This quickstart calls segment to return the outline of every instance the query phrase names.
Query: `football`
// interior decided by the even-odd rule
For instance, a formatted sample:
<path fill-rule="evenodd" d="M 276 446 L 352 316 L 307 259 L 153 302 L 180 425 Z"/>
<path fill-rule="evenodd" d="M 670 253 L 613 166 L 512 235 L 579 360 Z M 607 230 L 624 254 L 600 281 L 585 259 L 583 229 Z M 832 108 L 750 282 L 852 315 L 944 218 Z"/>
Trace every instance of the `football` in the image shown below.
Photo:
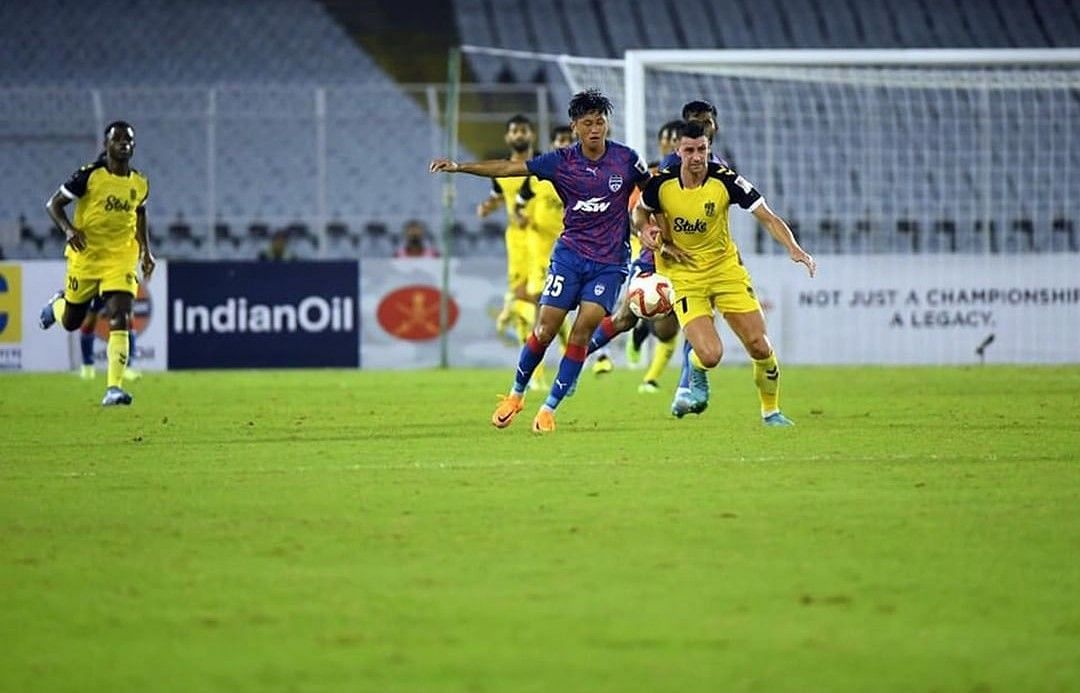
<path fill-rule="evenodd" d="M 650 272 L 643 272 L 633 277 L 630 282 L 627 295 L 628 304 L 631 311 L 635 316 L 648 320 L 653 320 L 664 316 L 672 311 L 675 299 L 674 291 L 669 279 L 662 275 Z"/>

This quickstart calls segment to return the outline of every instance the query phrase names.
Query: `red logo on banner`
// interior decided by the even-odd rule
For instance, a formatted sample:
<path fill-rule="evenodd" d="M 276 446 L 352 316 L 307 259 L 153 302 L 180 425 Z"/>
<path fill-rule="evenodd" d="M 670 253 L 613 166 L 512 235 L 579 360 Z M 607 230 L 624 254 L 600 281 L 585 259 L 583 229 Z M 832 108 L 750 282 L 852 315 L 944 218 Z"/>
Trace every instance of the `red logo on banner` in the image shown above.
<path fill-rule="evenodd" d="M 413 341 L 425 341 L 439 337 L 439 304 L 441 293 L 436 287 L 421 285 L 412 285 L 399 288 L 384 296 L 377 309 L 376 316 L 379 323 L 387 333 L 401 339 Z M 454 300 L 448 298 L 448 330 L 453 328 L 459 315 L 459 309 Z"/>
<path fill-rule="evenodd" d="M 131 329 L 137 335 L 141 334 L 150 322 L 153 308 L 151 297 L 144 284 L 140 284 L 133 305 L 131 325 Z M 109 321 L 102 315 L 95 324 L 95 333 L 98 339 L 109 341 Z"/>

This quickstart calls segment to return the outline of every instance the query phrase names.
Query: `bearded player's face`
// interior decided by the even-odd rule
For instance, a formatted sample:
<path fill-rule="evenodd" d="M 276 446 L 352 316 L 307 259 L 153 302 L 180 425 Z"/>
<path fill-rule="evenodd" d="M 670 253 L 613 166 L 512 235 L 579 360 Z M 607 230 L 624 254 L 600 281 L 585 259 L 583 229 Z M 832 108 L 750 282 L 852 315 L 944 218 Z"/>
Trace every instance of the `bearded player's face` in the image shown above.
<path fill-rule="evenodd" d="M 508 127 L 505 137 L 505 141 L 510 148 L 517 152 L 525 152 L 532 146 L 533 138 L 533 132 L 531 126 L 525 123 L 511 123 Z"/>

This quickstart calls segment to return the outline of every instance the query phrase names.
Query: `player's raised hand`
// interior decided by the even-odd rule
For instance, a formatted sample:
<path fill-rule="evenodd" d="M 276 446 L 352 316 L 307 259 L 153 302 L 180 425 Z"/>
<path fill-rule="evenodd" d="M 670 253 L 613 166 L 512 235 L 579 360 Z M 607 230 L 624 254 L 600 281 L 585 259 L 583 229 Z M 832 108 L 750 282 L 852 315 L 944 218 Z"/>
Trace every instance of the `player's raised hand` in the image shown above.
<path fill-rule="evenodd" d="M 639 233 L 639 239 L 643 247 L 654 251 L 659 247 L 660 241 L 660 228 L 653 224 L 648 224 L 641 229 Z"/>
<path fill-rule="evenodd" d="M 799 247 L 795 247 L 790 252 L 790 256 L 793 262 L 802 263 L 807 267 L 810 278 L 814 277 L 816 273 L 816 262 L 812 256 Z"/>
<path fill-rule="evenodd" d="M 458 164 L 452 160 L 444 158 L 441 158 L 432 160 L 429 166 L 429 172 L 432 173 L 446 172 L 451 173 L 458 171 Z"/>
<path fill-rule="evenodd" d="M 141 260 L 141 267 L 144 281 L 149 281 L 153 273 L 156 266 L 156 261 L 152 254 L 148 249 L 143 254 Z"/>
<path fill-rule="evenodd" d="M 654 252 L 660 256 L 677 263 L 687 263 L 692 259 L 690 254 L 685 251 L 674 244 L 666 242 L 662 240 Z"/>
<path fill-rule="evenodd" d="M 87 245 L 85 233 L 80 230 L 72 227 L 72 232 L 68 236 L 66 241 L 76 253 L 86 249 Z"/>

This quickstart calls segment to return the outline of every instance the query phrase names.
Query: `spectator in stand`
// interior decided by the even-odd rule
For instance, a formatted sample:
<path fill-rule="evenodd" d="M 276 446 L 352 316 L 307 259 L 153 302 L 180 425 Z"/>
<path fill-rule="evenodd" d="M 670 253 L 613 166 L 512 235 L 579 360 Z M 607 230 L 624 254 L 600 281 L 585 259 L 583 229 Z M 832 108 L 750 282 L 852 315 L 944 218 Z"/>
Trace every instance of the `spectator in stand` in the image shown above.
<path fill-rule="evenodd" d="M 271 238 L 269 247 L 259 253 L 258 259 L 261 261 L 289 261 L 295 259 L 294 255 L 288 250 L 288 232 L 284 230 L 279 230 L 275 232 Z"/>
<path fill-rule="evenodd" d="M 428 245 L 428 235 L 424 224 L 418 220 L 409 220 L 403 228 L 402 243 L 395 253 L 396 258 L 430 258 L 439 257 L 438 250 Z"/>

